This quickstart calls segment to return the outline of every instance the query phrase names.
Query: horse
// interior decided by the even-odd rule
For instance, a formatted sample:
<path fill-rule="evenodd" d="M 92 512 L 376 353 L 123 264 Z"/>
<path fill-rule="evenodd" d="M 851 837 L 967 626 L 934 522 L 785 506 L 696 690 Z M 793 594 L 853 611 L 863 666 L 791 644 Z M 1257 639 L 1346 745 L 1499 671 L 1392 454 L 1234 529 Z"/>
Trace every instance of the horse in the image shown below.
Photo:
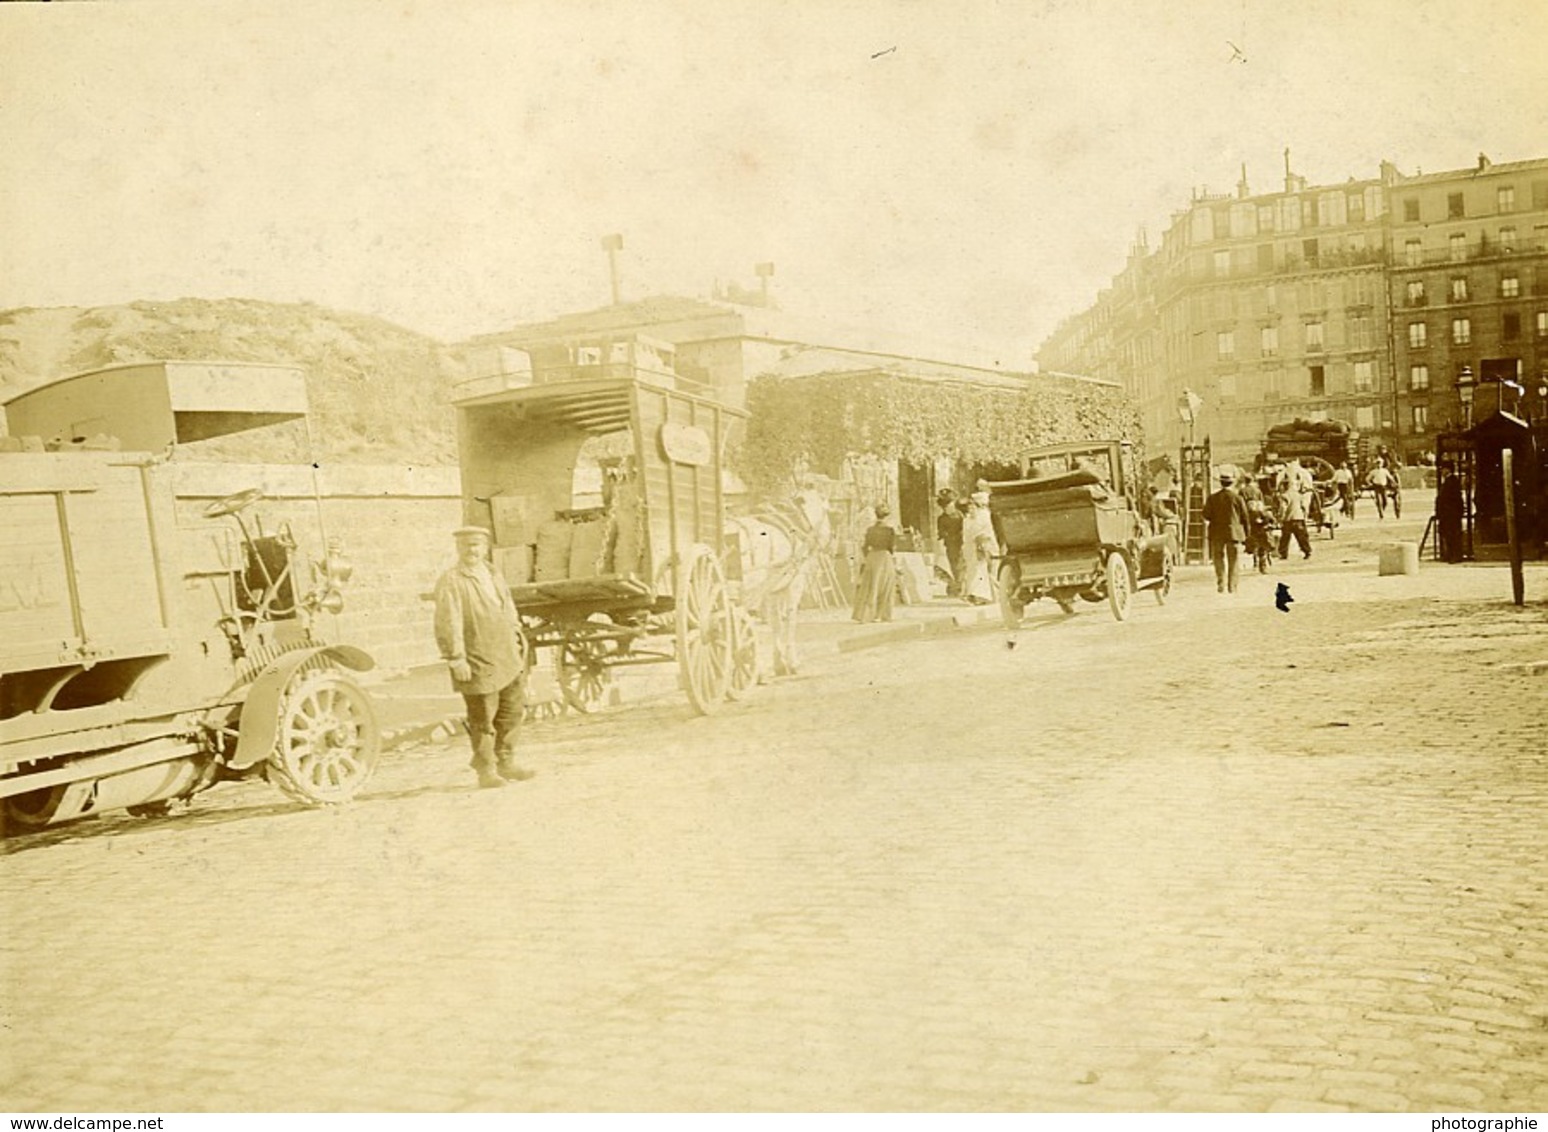
<path fill-rule="evenodd" d="M 787 501 L 765 507 L 752 515 L 727 519 L 727 534 L 735 537 L 740 548 L 743 604 L 771 627 L 773 636 L 773 671 L 775 675 L 795 675 L 799 662 L 795 633 L 798 612 L 812 572 L 819 564 L 818 555 L 831 547 L 832 537 L 826 500 L 817 490 L 801 489 Z"/>

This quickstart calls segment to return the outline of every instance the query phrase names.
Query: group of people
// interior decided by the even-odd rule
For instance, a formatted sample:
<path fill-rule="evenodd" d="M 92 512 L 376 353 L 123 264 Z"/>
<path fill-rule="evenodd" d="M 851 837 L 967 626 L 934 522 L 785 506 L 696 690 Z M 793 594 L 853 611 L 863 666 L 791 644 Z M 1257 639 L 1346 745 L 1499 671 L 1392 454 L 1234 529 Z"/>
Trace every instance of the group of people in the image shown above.
<path fill-rule="evenodd" d="M 1206 540 L 1219 592 L 1236 592 L 1239 584 L 1239 556 L 1244 547 L 1261 572 L 1266 572 L 1268 561 L 1276 549 L 1279 560 L 1287 559 L 1292 539 L 1306 561 L 1313 553 L 1308 531 L 1308 518 L 1316 499 L 1311 473 L 1294 461 L 1285 470 L 1265 475 L 1260 482 L 1245 476 L 1238 488 L 1236 471 L 1228 466 L 1218 473 L 1219 488 L 1206 499 L 1203 510 L 1206 527 Z M 1280 528 L 1277 549 L 1271 546 L 1271 533 L 1275 526 Z"/>
<path fill-rule="evenodd" d="M 1312 472 L 1297 460 L 1267 468 L 1258 480 L 1239 476 L 1229 467 L 1219 473 L 1220 488 L 1209 496 L 1204 507 L 1208 546 L 1220 593 L 1237 591 L 1239 548 L 1245 547 L 1262 573 L 1275 552 L 1281 561 L 1287 558 L 1292 540 L 1307 560 L 1313 555 L 1308 524 L 1320 522 L 1323 504 L 1316 491 Z M 1390 504 L 1396 517 L 1401 516 L 1401 490 L 1398 477 L 1384 456 L 1378 456 L 1364 479 L 1374 492 L 1379 519 L 1384 517 Z M 1353 519 L 1357 480 L 1346 461 L 1334 469 L 1332 480 L 1338 491 L 1340 509 L 1346 517 Z M 1271 533 L 1278 526 L 1277 548 L 1271 544 Z"/>
<path fill-rule="evenodd" d="M 999 555 L 999 548 L 990 513 L 988 491 L 981 486 L 965 499 L 959 499 L 951 489 L 943 488 L 937 494 L 937 528 L 945 550 L 948 593 L 976 605 L 987 604 L 994 600 L 993 560 Z"/>
<path fill-rule="evenodd" d="M 951 489 L 942 489 L 937 495 L 936 529 L 945 549 L 948 593 L 975 605 L 990 604 L 994 599 L 993 559 L 1000 553 L 990 514 L 988 492 L 981 488 L 959 500 Z M 883 503 L 871 509 L 875 519 L 862 536 L 859 572 L 856 581 L 852 617 L 855 622 L 891 621 L 898 577 L 895 559 L 897 531 L 889 521 L 890 509 Z"/>

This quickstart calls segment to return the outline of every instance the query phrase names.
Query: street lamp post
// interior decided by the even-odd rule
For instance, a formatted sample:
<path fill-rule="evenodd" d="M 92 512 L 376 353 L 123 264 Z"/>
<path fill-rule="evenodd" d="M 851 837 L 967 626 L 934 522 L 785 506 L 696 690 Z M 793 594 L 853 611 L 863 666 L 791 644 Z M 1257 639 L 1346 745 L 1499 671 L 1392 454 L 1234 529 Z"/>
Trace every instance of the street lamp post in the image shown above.
<path fill-rule="evenodd" d="M 1464 365 L 1458 375 L 1455 383 L 1464 414 L 1464 429 L 1470 429 L 1472 425 L 1472 418 L 1473 402 L 1476 385 L 1472 369 L 1469 365 Z"/>
<path fill-rule="evenodd" d="M 1188 438 L 1187 443 L 1190 448 L 1194 446 L 1194 430 L 1198 413 L 1203 403 L 1202 398 L 1186 387 L 1178 398 L 1177 407 L 1180 419 L 1188 428 Z"/>

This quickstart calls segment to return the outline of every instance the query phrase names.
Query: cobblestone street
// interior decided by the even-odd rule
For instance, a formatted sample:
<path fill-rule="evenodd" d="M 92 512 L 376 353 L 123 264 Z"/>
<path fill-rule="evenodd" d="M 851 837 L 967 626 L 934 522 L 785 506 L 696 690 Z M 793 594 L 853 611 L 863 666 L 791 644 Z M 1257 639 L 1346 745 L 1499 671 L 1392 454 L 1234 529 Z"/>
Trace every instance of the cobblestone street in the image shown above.
<path fill-rule="evenodd" d="M 1188 569 L 1165 607 L 1141 593 L 1125 625 L 1094 605 L 1069 618 L 1035 605 L 1013 651 L 991 626 L 820 660 L 710 719 L 694 719 L 679 695 L 534 725 L 525 752 L 538 778 L 502 791 L 474 791 L 456 741 L 391 753 L 366 797 L 339 811 L 300 811 L 257 784 L 212 792 L 169 820 L 105 819 L 17 840 L 0 866 L 4 914 L 0 1095 L 9 1109 L 122 1110 L 1526 1110 L 1548 1110 L 1548 760 L 1544 740 L 1544 569 L 1529 566 L 1526 609 L 1511 608 L 1502 569 L 1426 565 L 1418 578 L 1296 566 L 1219 596 L 1202 568 Z M 1271 600 L 1280 579 L 1298 599 L 1286 615 Z"/>

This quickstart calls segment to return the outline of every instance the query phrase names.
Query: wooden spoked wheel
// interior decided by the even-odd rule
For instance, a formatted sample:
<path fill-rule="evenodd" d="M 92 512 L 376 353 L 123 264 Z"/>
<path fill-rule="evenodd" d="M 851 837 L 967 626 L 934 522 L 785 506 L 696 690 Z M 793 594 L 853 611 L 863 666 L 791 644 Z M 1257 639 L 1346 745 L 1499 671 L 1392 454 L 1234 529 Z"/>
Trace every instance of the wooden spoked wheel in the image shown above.
<path fill-rule="evenodd" d="M 1130 571 L 1126 560 L 1122 553 L 1115 551 L 1109 554 L 1106 564 L 1106 582 L 1107 596 L 1113 616 L 1119 622 L 1126 620 L 1130 609 L 1131 593 Z"/>
<path fill-rule="evenodd" d="M 743 699 L 757 685 L 760 673 L 756 627 L 750 614 L 740 605 L 732 605 L 732 661 L 726 693 L 728 699 L 735 701 Z"/>
<path fill-rule="evenodd" d="M 706 546 L 694 545 L 678 567 L 675 591 L 677 657 L 684 687 L 693 706 L 701 714 L 713 714 L 725 697 L 731 676 L 734 641 L 732 608 L 719 561 Z"/>
<path fill-rule="evenodd" d="M 611 683 L 611 675 L 604 659 L 609 649 L 602 641 L 581 637 L 566 639 L 555 653 L 556 673 L 565 705 L 571 710 L 584 714 L 596 711 L 604 705 L 607 690 Z"/>
<path fill-rule="evenodd" d="M 281 709 L 279 734 L 268 759 L 267 778 L 292 798 L 313 805 L 347 802 L 366 783 L 381 755 L 381 731 L 369 696 L 351 677 L 330 668 L 299 675 L 287 690 Z"/>

